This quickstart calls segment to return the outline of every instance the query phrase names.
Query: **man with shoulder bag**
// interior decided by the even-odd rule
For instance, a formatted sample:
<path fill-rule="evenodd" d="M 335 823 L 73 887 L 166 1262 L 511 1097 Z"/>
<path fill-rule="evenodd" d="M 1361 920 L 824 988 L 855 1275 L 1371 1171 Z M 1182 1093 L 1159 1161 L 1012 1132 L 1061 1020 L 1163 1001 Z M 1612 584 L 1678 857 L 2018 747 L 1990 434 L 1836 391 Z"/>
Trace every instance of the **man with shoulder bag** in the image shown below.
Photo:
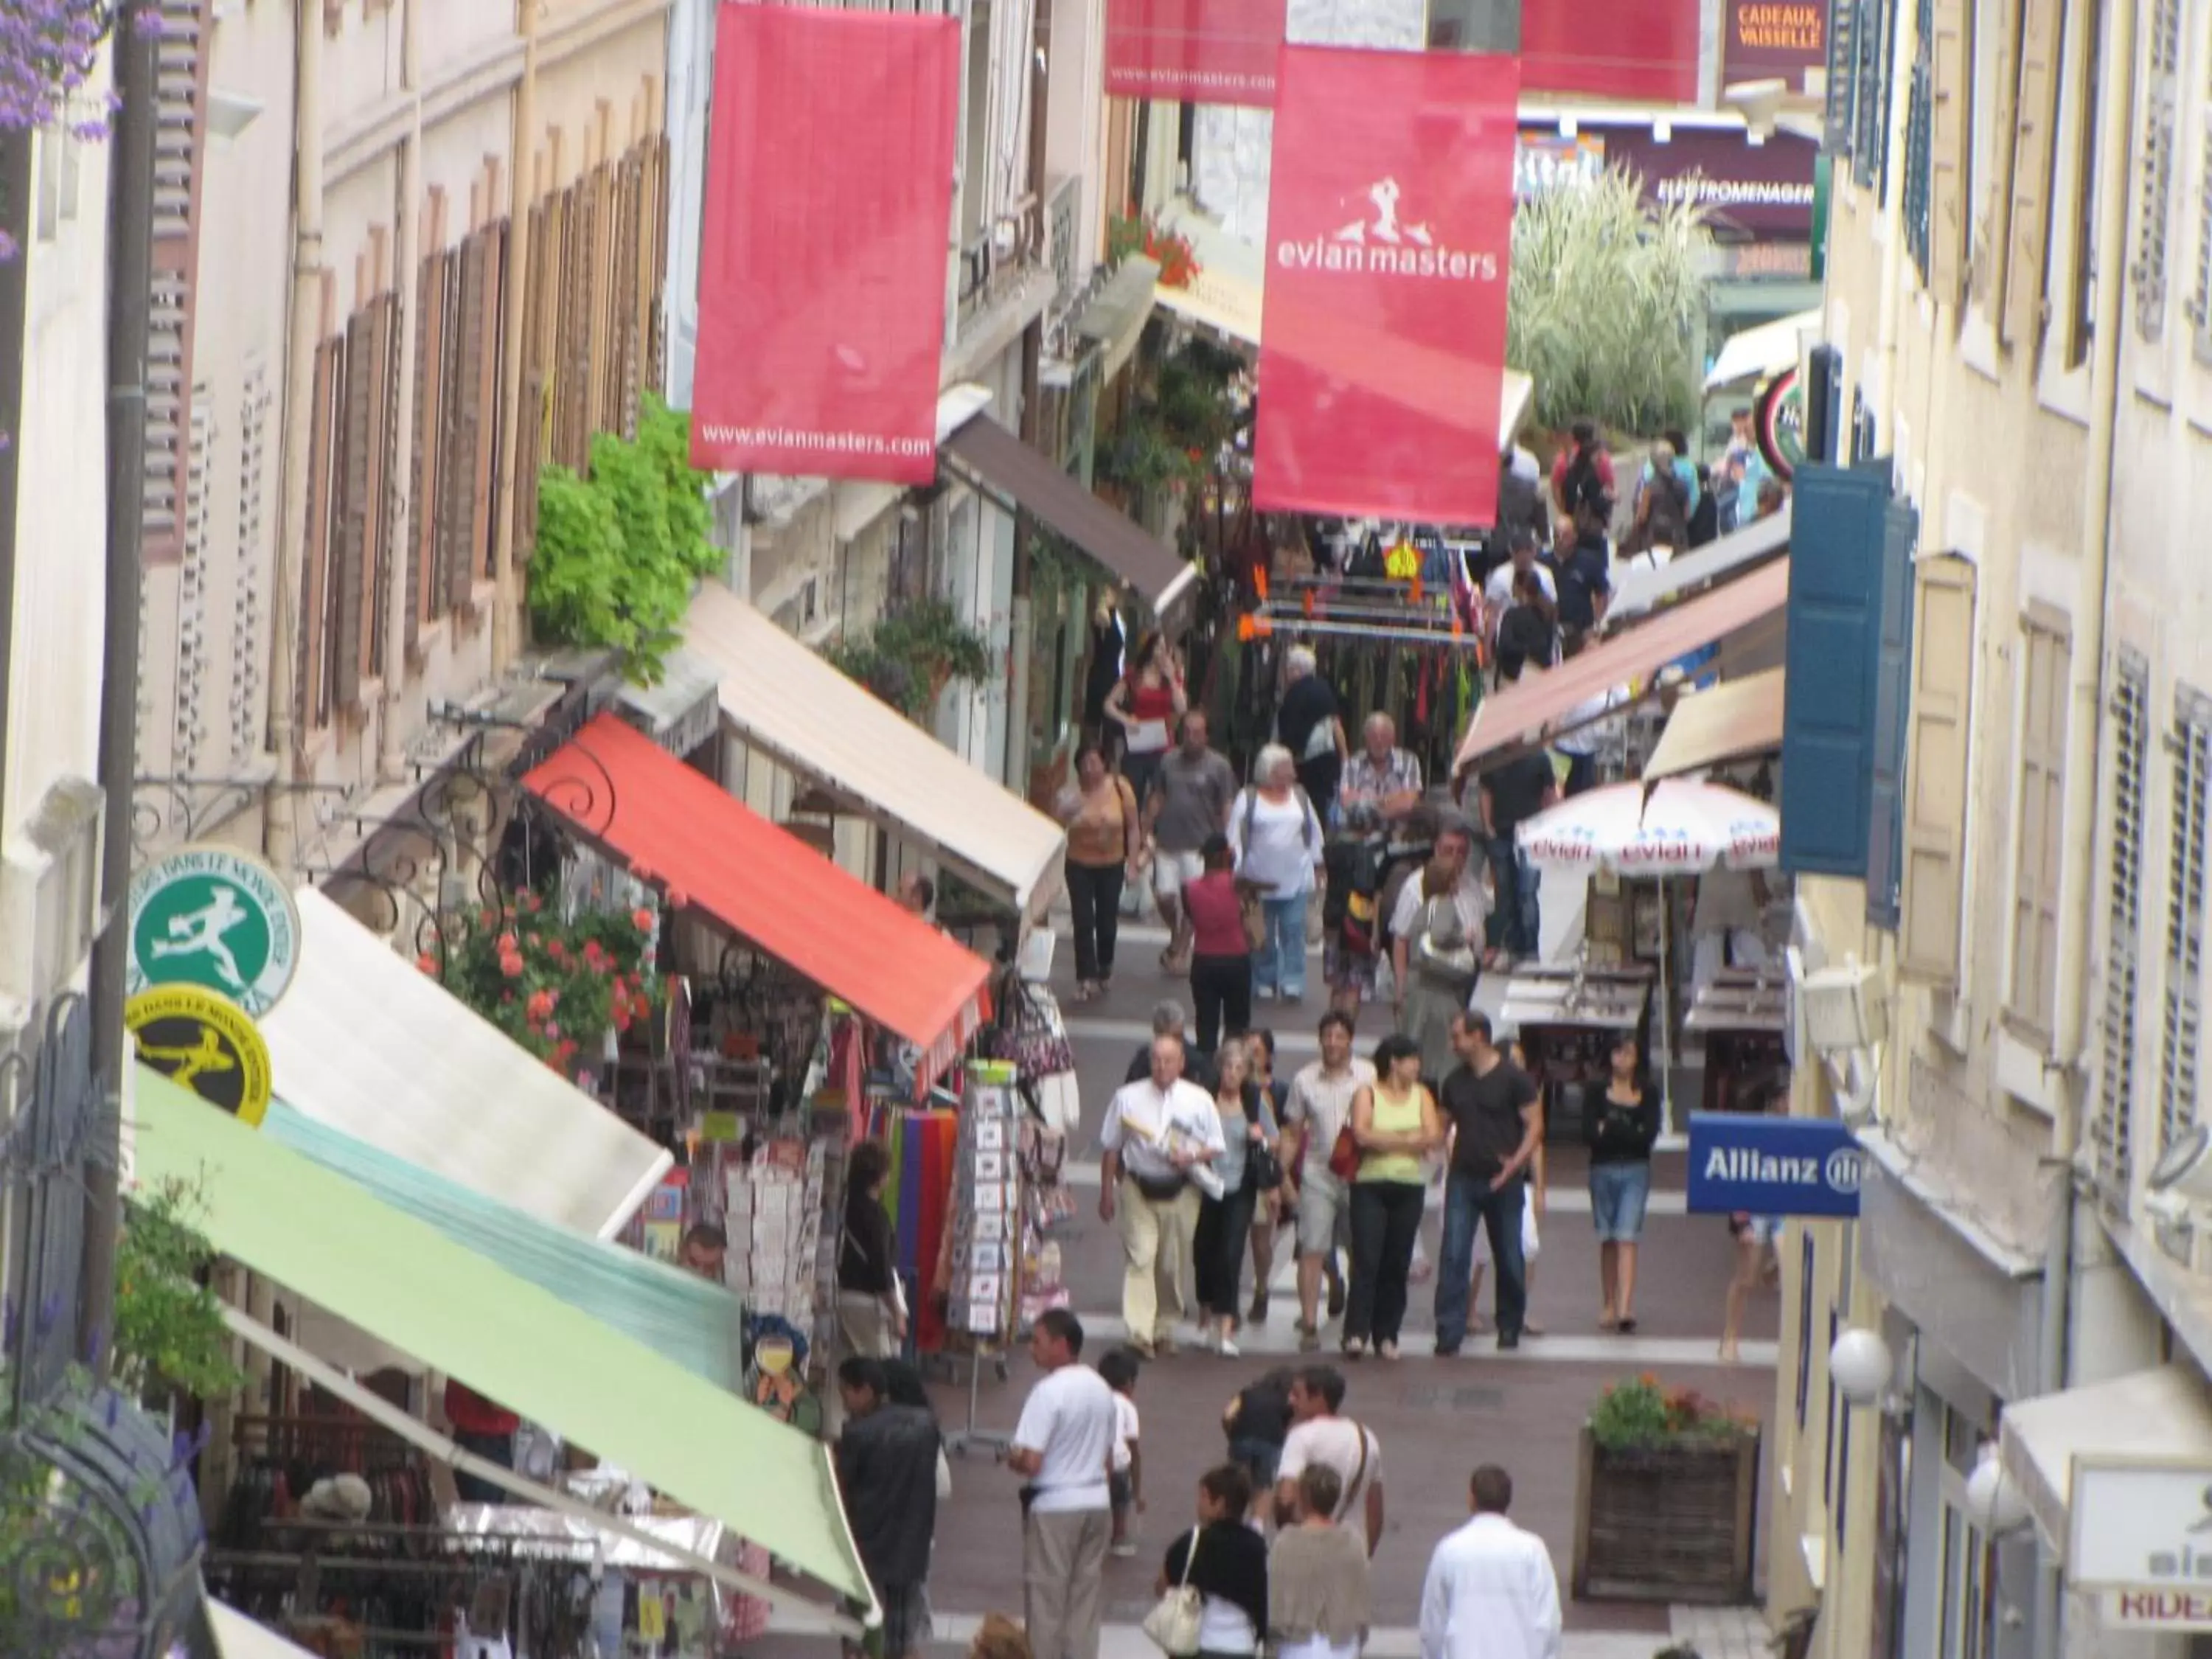
<path fill-rule="evenodd" d="M 1174 1325 L 1184 1311 L 1183 1282 L 1190 1260 L 1202 1186 L 1221 1190 L 1209 1167 L 1226 1149 L 1224 1133 L 1212 1096 L 1184 1079 L 1185 1044 L 1180 1036 L 1165 1033 L 1154 1038 L 1150 1075 L 1118 1090 L 1107 1107 L 1101 1129 L 1102 1156 L 1100 1212 L 1102 1221 L 1118 1222 L 1125 1255 L 1122 1310 L 1129 1346 L 1144 1358 L 1174 1349 Z"/>

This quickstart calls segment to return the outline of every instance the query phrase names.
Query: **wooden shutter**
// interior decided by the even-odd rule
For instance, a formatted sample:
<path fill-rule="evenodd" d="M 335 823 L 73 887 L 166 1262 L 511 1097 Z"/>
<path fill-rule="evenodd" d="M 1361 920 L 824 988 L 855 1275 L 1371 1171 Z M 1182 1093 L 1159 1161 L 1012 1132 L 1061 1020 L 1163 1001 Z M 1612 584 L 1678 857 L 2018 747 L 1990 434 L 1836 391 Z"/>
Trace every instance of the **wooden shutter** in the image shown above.
<path fill-rule="evenodd" d="M 1917 567 L 1909 749 L 1905 783 L 1900 966 L 1907 975 L 1948 987 L 1957 983 L 1962 914 L 1963 842 L 1969 788 L 1968 760 L 1977 574 L 1975 565 L 1962 557 L 1945 556 L 1923 561 Z"/>
<path fill-rule="evenodd" d="M 356 311 L 347 325 L 345 355 L 347 370 L 340 409 L 337 548 L 331 583 L 329 653 L 331 697 L 337 707 L 355 708 L 359 704 L 368 623 L 365 595 L 374 562 L 372 520 L 376 467 L 374 434 L 376 353 L 379 343 L 374 307 Z"/>
<path fill-rule="evenodd" d="M 1930 234 L 1929 283 L 1939 303 L 1956 306 L 1962 295 L 1962 262 L 1968 242 L 1972 207 L 1963 198 L 1970 141 L 1973 89 L 1968 48 L 1966 9 L 1963 0 L 1932 0 L 1932 100 L 1930 146 Z"/>
<path fill-rule="evenodd" d="M 2002 289 L 1996 318 L 2000 337 L 2010 343 L 2039 339 L 2042 275 L 2049 233 L 2048 216 L 2059 97 L 2057 68 L 2063 22 L 2063 0 L 2027 0 L 2019 75 L 2011 169 L 2010 251 L 2002 262 Z"/>
<path fill-rule="evenodd" d="M 1909 70 L 1905 163 L 1903 169 L 1902 220 L 1907 249 L 1923 286 L 1929 281 L 1930 258 L 1934 75 L 1934 0 L 1918 0 L 1916 5 L 1912 62 Z"/>
<path fill-rule="evenodd" d="M 1899 927 L 1903 849 L 1903 796 L 1910 704 L 1912 627 L 1914 620 L 1912 557 L 1917 538 L 1918 514 L 1906 503 L 1892 501 L 1885 508 L 1870 754 L 1869 813 L 1866 856 L 1865 912 L 1869 925 L 1893 932 Z"/>
<path fill-rule="evenodd" d="M 1860 0 L 1831 0 L 1829 6 L 1824 119 L 1824 145 L 1836 161 L 1846 161 L 1850 158 L 1856 131 L 1854 97 L 1857 84 L 1857 40 Z M 1119 176 L 1109 169 L 1109 178 Z"/>
<path fill-rule="evenodd" d="M 2063 855 L 2063 797 L 2070 649 L 2064 617 L 2034 605 L 2022 626 L 2021 785 L 2011 983 L 2008 1007 L 2033 1033 L 2047 1041 L 2054 1032 L 2057 979 L 2058 900 Z"/>
<path fill-rule="evenodd" d="M 484 275 L 476 317 L 482 340 L 477 365 L 478 437 L 473 485 L 470 581 L 489 580 L 493 574 L 500 482 L 498 468 L 502 423 L 501 391 L 504 356 L 504 312 L 508 242 L 507 222 L 502 219 L 483 228 L 475 239 L 481 246 Z"/>
<path fill-rule="evenodd" d="M 2176 157 L 2181 58 L 2181 0 L 2154 0 L 2148 18 L 2148 76 L 2143 90 L 2136 252 L 2130 275 L 2134 292 L 2136 331 L 2145 342 L 2154 342 L 2162 337 L 2167 289 L 2167 244 Z"/>
<path fill-rule="evenodd" d="M 2208 826 L 2212 826 L 2212 701 L 2185 686 L 2177 692 L 2176 719 L 2169 745 L 2174 768 L 2167 891 L 2168 910 L 2163 992 L 2163 1035 L 2159 1085 L 2160 1104 L 2160 1154 L 2166 1153 L 2197 1121 L 2202 1018 L 2202 991 Z"/>
<path fill-rule="evenodd" d="M 2112 828 L 2107 891 L 2099 1109 L 2092 1129 L 2100 1206 L 2108 1215 L 2124 1216 L 2135 1170 L 2132 1142 L 2137 1013 L 2138 960 L 2144 834 L 2142 817 L 2144 773 L 2148 746 L 2148 664 L 2141 654 L 2124 647 L 2118 653 L 2112 706 L 2112 796 L 2110 819 Z"/>
<path fill-rule="evenodd" d="M 458 610 L 471 603 L 475 577 L 477 481 L 485 444 L 484 422 L 489 413 L 484 361 L 489 355 L 489 341 L 484 325 L 485 290 L 490 276 L 488 251 L 480 235 L 472 234 L 462 247 L 454 290 L 455 386 L 447 465 L 441 469 L 441 562 L 447 605 Z"/>
<path fill-rule="evenodd" d="M 1972 143 L 1973 103 L 1984 96 L 1993 103 L 1987 168 L 1972 180 L 1978 199 L 1964 204 L 1971 220 L 1972 241 L 1966 279 L 1971 295 L 2002 335 L 2004 324 L 1996 302 L 2002 289 L 2002 271 L 2009 250 L 2011 142 L 2016 122 L 2020 88 L 2018 64 L 2026 11 L 2033 0 L 2006 0 L 1989 17 L 1970 12 L 1972 39 L 1966 43 L 1970 64 L 1978 58 L 1979 31 L 1992 27 L 1997 29 L 1996 46 L 1990 59 L 1996 67 L 1993 86 L 1984 89 L 1968 76 L 1969 95 L 1960 112 L 1966 126 L 1966 143 Z"/>
<path fill-rule="evenodd" d="M 420 627 L 445 611 L 439 554 L 439 494 L 447 447 L 446 402 L 452 385 L 448 362 L 447 286 L 450 255 L 441 248 L 420 262 L 416 289 L 416 350 L 409 523 L 406 532 L 407 632 L 404 645 L 411 659 L 417 650 Z"/>
<path fill-rule="evenodd" d="M 161 0 L 156 11 L 161 33 L 155 44 L 155 122 L 148 358 L 143 558 L 148 564 L 170 564 L 182 560 L 189 487 L 194 324 L 197 302 L 202 173 L 206 137 L 208 46 L 212 0 Z"/>
<path fill-rule="evenodd" d="M 307 459 L 307 545 L 304 550 L 302 593 L 299 596 L 301 658 L 298 665 L 297 731 L 304 732 L 326 724 L 330 712 L 325 676 L 329 653 L 329 600 L 337 515 L 336 498 L 338 413 L 345 375 L 345 343 L 342 337 L 325 340 L 316 350 Z"/>

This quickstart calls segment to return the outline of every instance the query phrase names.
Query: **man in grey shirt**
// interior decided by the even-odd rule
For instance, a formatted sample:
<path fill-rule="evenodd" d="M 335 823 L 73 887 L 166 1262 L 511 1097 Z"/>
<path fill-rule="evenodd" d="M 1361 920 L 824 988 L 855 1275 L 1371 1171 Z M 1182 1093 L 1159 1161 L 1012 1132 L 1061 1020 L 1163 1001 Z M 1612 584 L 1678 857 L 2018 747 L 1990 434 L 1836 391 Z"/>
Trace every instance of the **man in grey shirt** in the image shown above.
<path fill-rule="evenodd" d="M 1170 931 L 1170 945 L 1162 957 L 1162 967 L 1174 975 L 1188 972 L 1191 941 L 1189 924 L 1180 902 L 1182 886 L 1202 874 L 1200 850 L 1209 836 L 1227 831 L 1231 810 L 1239 789 L 1233 767 L 1209 746 L 1207 717 L 1202 710 L 1192 709 L 1184 715 L 1180 745 L 1164 757 L 1145 808 L 1148 842 L 1152 853 L 1154 891 L 1163 920 Z"/>

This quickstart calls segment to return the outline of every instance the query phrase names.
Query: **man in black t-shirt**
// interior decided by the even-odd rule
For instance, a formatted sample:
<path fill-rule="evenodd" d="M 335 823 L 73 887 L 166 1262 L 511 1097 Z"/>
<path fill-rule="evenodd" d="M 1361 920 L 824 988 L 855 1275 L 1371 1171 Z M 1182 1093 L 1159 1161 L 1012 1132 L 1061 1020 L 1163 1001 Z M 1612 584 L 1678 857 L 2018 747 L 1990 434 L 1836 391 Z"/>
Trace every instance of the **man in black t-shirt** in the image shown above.
<path fill-rule="evenodd" d="M 1517 827 L 1559 799 L 1557 775 L 1547 751 L 1540 750 L 1486 773 L 1480 780 L 1480 801 L 1481 818 L 1496 888 L 1492 942 L 1517 958 L 1534 957 L 1540 950 L 1539 873 L 1520 855 L 1515 841 Z"/>
<path fill-rule="evenodd" d="M 1475 1227 L 1486 1226 L 1496 1266 L 1496 1321 L 1500 1350 L 1517 1349 L 1524 1323 L 1527 1285 L 1522 1231 L 1527 1174 L 1541 1138 L 1542 1107 L 1534 1081 L 1494 1045 L 1489 1017 L 1473 1010 L 1455 1018 L 1452 1045 L 1462 1063 L 1443 1080 L 1438 1100 L 1450 1123 L 1451 1155 L 1435 1302 L 1437 1356 L 1455 1356 L 1466 1335 Z"/>

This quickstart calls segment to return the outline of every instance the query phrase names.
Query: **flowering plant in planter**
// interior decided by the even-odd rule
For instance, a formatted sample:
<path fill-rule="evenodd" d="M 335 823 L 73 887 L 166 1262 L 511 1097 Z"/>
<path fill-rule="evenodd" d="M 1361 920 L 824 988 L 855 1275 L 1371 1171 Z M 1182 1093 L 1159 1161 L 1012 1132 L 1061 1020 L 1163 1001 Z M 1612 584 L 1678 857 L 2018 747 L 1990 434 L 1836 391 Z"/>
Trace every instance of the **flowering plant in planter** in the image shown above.
<path fill-rule="evenodd" d="M 653 1006 L 653 971 L 649 954 L 656 919 L 652 910 L 584 912 L 564 922 L 536 892 L 525 891 L 504 911 L 487 906 L 454 920 L 442 967 L 443 981 L 458 997 L 522 1047 L 566 1076 L 580 1053 L 651 1017 Z M 442 973 L 437 957 L 426 952 L 417 964 L 428 974 Z"/>
<path fill-rule="evenodd" d="M 1757 1432 L 1758 1418 L 1741 1407 L 1716 1401 L 1689 1389 L 1663 1389 L 1656 1375 L 1648 1372 L 1607 1387 L 1590 1413 L 1587 1425 L 1595 1443 L 1609 1451 L 1650 1449 L 1696 1439 L 1723 1439 Z"/>
<path fill-rule="evenodd" d="M 1172 289 L 1188 288 L 1201 269 L 1189 238 L 1163 228 L 1155 219 L 1133 212 L 1109 222 L 1108 232 L 1109 262 L 1115 263 L 1133 254 L 1140 254 L 1158 264 L 1158 285 Z"/>

